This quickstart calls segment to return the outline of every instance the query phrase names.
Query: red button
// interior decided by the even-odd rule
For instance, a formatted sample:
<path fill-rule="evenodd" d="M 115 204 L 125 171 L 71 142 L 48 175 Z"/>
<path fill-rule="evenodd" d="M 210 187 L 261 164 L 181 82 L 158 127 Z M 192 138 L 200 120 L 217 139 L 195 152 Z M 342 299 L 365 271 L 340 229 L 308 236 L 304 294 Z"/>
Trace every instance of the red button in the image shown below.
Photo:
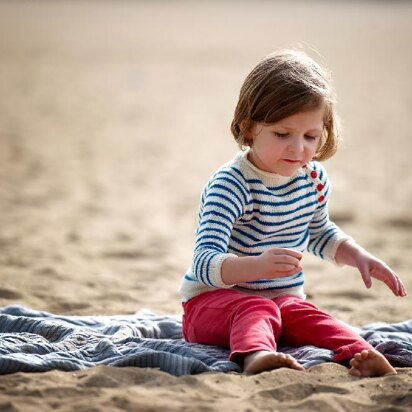
<path fill-rule="evenodd" d="M 320 191 L 324 188 L 324 185 L 322 184 L 318 184 L 317 186 L 317 190 Z"/>
<path fill-rule="evenodd" d="M 325 198 L 323 195 L 318 198 L 318 202 L 322 202 Z"/>
<path fill-rule="evenodd" d="M 316 171 L 312 171 L 310 175 L 311 175 L 312 178 L 316 178 L 318 175 Z"/>

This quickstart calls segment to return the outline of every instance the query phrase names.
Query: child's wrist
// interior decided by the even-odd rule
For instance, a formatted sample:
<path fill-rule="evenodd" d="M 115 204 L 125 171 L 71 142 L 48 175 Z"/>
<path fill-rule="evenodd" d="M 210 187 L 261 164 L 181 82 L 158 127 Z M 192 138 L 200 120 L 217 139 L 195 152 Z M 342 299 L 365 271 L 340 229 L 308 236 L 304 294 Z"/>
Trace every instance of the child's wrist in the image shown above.
<path fill-rule="evenodd" d="M 261 278 L 260 267 L 260 261 L 259 256 L 249 256 L 247 257 L 248 261 L 248 271 L 250 279 L 249 282 L 252 282 Z"/>
<path fill-rule="evenodd" d="M 359 245 L 352 239 L 348 239 L 341 243 L 338 248 L 336 252 L 335 259 L 338 264 L 342 264 L 357 267 L 358 263 L 367 252 L 366 250 Z"/>
<path fill-rule="evenodd" d="M 230 285 L 247 282 L 258 280 L 259 276 L 257 272 L 258 264 L 258 257 L 252 256 L 246 256 L 244 257 L 230 257 L 224 261 L 222 265 L 221 272 L 222 280 L 225 284 Z"/>

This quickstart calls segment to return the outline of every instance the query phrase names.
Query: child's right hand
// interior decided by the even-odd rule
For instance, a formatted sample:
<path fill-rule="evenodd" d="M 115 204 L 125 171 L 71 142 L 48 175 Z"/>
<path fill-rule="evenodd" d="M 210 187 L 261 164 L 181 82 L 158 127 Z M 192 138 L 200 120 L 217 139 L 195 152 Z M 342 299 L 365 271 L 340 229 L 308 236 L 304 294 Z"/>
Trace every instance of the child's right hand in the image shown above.
<path fill-rule="evenodd" d="M 298 273 L 303 269 L 300 263 L 303 255 L 301 252 L 289 249 L 279 248 L 271 248 L 260 255 L 257 259 L 257 273 L 261 279 L 273 279 L 283 277 L 291 276 Z"/>

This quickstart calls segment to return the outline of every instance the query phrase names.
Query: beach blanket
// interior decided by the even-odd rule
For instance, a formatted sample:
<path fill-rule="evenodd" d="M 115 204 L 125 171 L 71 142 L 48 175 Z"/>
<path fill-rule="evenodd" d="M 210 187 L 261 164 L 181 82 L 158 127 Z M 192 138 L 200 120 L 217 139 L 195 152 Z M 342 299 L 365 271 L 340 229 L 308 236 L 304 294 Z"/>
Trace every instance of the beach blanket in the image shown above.
<path fill-rule="evenodd" d="M 119 367 L 145 367 L 156 368 L 177 376 L 207 372 L 241 372 L 239 366 L 235 363 L 228 361 L 229 352 L 227 348 L 187 343 L 182 339 L 181 316 L 158 315 L 145 309 L 132 315 L 104 316 L 60 316 L 55 314 L 33 310 L 19 305 L 0 307 L 0 375 L 21 371 L 28 372 L 36 372 L 52 370 L 74 371 L 100 365 Z M 412 319 L 401 323 L 393 324 L 378 323 L 369 325 L 359 329 L 361 335 L 396 366 L 412 366 Z M 278 349 L 292 355 L 306 368 L 325 362 L 332 362 L 333 353 L 329 350 L 310 346 L 304 346 L 299 348 L 283 347 Z"/>

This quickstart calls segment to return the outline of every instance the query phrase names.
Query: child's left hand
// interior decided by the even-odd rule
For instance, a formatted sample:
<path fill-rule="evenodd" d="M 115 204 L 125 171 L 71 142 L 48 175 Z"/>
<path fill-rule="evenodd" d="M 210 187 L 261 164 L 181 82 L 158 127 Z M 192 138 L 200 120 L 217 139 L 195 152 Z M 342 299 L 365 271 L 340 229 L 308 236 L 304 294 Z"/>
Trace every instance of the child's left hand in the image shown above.
<path fill-rule="evenodd" d="M 372 285 L 372 278 L 375 278 L 385 283 L 391 290 L 395 296 L 406 297 L 406 290 L 401 280 L 395 272 L 386 264 L 382 261 L 378 259 L 355 243 L 350 241 L 346 241 L 339 246 L 336 257 L 337 262 L 357 267 L 360 272 L 365 285 L 369 289 Z"/>
<path fill-rule="evenodd" d="M 371 287 L 372 283 L 371 277 L 375 278 L 383 282 L 391 289 L 395 296 L 406 296 L 406 291 L 404 286 L 401 280 L 395 272 L 386 264 L 367 252 L 364 252 L 358 257 L 357 262 L 357 267 L 360 272 L 366 287 L 369 288 Z"/>

